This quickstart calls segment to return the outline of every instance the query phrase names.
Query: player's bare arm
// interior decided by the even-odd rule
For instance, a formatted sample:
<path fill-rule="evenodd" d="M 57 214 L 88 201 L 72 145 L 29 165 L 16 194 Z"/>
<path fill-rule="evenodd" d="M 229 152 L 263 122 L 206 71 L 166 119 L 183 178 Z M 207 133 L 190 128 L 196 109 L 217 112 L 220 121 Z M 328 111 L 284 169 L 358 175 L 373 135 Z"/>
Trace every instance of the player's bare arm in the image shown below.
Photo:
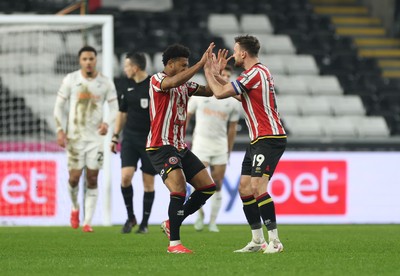
<path fill-rule="evenodd" d="M 200 61 L 199 61 L 193 66 L 189 67 L 189 62 L 187 58 L 180 58 L 169 60 L 166 66 L 170 67 L 172 70 L 178 72 L 172 76 L 168 76 L 162 81 L 161 85 L 161 89 L 165 91 L 175 87 L 177 87 L 183 84 L 189 80 L 203 67 L 207 60 L 207 55 L 210 50 L 215 46 L 212 42 L 203 55 Z"/>
<path fill-rule="evenodd" d="M 116 153 L 117 145 L 119 142 L 119 135 L 121 131 L 125 125 L 127 118 L 127 113 L 125 112 L 121 112 L 119 111 L 117 115 L 115 124 L 112 138 L 110 146 L 111 151 L 114 153 Z"/>
<path fill-rule="evenodd" d="M 198 96 L 209 97 L 213 96 L 213 92 L 209 86 L 207 84 L 206 86 L 200 85 L 196 92 L 192 94 L 194 95 L 192 96 Z"/>
<path fill-rule="evenodd" d="M 237 95 L 236 94 L 233 87 L 230 83 L 223 85 L 218 82 L 215 77 L 211 70 L 211 68 L 207 68 L 207 66 L 204 67 L 205 75 L 207 82 L 216 98 L 221 99 L 222 99 Z"/>

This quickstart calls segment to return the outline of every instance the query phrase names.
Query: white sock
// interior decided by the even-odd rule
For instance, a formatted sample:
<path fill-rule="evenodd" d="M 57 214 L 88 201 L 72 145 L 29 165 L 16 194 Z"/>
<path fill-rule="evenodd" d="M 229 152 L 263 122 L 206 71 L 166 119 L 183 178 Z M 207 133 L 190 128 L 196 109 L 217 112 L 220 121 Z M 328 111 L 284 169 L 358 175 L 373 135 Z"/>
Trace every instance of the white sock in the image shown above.
<path fill-rule="evenodd" d="M 211 211 L 210 220 L 210 224 L 216 224 L 216 220 L 220 209 L 221 207 L 222 200 L 222 196 L 221 191 L 216 191 L 214 195 L 211 198 Z"/>
<path fill-rule="evenodd" d="M 85 214 L 84 225 L 91 225 L 92 218 L 95 210 L 97 201 L 98 193 L 98 189 L 96 188 L 94 189 L 87 189 L 85 196 Z"/>
<path fill-rule="evenodd" d="M 74 210 L 78 210 L 79 208 L 78 199 L 79 185 L 75 186 L 77 187 L 72 187 L 72 186 L 68 184 L 68 191 L 71 199 L 72 205 L 72 209 Z"/>
<path fill-rule="evenodd" d="M 263 233 L 263 229 L 261 228 L 257 229 L 253 229 L 251 230 L 252 232 L 252 240 L 257 243 L 261 243 L 265 241 L 264 235 Z"/>
<path fill-rule="evenodd" d="M 271 241 L 275 239 L 278 239 L 279 240 L 278 234 L 278 230 L 276 229 L 272 229 L 274 230 L 270 230 L 268 231 L 269 241 Z"/>
<path fill-rule="evenodd" d="M 199 220 L 203 221 L 204 219 L 204 211 L 202 207 L 197 210 L 198 218 Z"/>
<path fill-rule="evenodd" d="M 170 241 L 169 247 L 170 246 L 175 246 L 181 244 L 181 241 L 180 240 L 176 240 L 174 241 Z"/>

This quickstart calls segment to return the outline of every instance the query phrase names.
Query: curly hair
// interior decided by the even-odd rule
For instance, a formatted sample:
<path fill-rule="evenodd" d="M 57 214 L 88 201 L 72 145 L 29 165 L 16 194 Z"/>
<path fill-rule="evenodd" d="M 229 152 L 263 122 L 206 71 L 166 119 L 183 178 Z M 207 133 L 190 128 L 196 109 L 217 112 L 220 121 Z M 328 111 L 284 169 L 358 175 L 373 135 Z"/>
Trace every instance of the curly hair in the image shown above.
<path fill-rule="evenodd" d="M 177 58 L 189 58 L 190 54 L 190 50 L 187 47 L 180 44 L 174 44 L 172 45 L 171 45 L 163 52 L 162 59 L 164 66 L 166 66 L 169 60 Z"/>

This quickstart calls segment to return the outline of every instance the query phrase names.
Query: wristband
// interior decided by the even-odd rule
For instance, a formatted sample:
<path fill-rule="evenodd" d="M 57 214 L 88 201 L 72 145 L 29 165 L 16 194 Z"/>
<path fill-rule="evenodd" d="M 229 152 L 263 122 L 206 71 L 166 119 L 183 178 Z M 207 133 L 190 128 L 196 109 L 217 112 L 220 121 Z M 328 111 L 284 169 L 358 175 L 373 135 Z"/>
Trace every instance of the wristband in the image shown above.
<path fill-rule="evenodd" d="M 115 144 L 118 144 L 119 142 L 114 140 L 110 141 Z"/>

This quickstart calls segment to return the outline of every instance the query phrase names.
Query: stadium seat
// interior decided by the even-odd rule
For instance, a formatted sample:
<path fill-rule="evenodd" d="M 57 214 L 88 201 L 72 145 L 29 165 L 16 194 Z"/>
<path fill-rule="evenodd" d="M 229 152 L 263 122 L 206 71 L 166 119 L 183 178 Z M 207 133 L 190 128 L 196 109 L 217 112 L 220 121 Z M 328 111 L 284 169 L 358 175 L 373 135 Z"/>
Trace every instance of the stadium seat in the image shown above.
<path fill-rule="evenodd" d="M 300 114 L 300 110 L 299 108 L 300 102 L 302 98 L 298 96 L 288 95 L 279 95 L 277 98 L 277 104 L 279 112 L 282 116 L 296 116 Z"/>
<path fill-rule="evenodd" d="M 336 138 L 356 138 L 357 136 L 357 132 L 354 123 L 346 118 L 340 117 L 316 117 L 316 119 L 320 122 L 324 132 L 327 137 Z"/>
<path fill-rule="evenodd" d="M 289 75 L 318 75 L 319 73 L 319 69 L 317 65 L 313 56 L 309 55 L 291 55 L 293 56 L 287 55 L 289 56 L 284 57 L 284 62 L 286 69 L 285 67 L 286 70 Z"/>
<path fill-rule="evenodd" d="M 363 104 L 361 98 L 357 95 L 347 95 L 343 96 L 336 96 L 330 97 L 331 103 L 331 107 L 334 115 L 339 116 L 350 115 L 355 116 L 359 115 L 360 116 L 364 116 L 366 112 Z"/>
<path fill-rule="evenodd" d="M 310 93 L 308 86 L 304 79 L 302 78 L 297 77 L 293 76 L 277 75 L 273 75 L 274 83 L 278 93 L 281 94 L 302 95 L 306 95 Z"/>
<path fill-rule="evenodd" d="M 219 35 L 229 33 L 233 33 L 237 34 L 240 33 L 240 29 L 239 22 L 237 18 L 234 14 L 210 14 L 208 18 L 208 20 L 207 24 L 209 32 L 214 35 Z"/>
<path fill-rule="evenodd" d="M 310 89 L 312 94 L 317 95 L 341 95 L 343 94 L 343 90 L 336 76 L 317 76 L 310 85 Z"/>
<path fill-rule="evenodd" d="M 299 106 L 300 111 L 303 116 L 322 115 L 330 116 L 332 113 L 330 100 L 326 97 L 320 96 L 306 96 L 308 97 L 304 97 L 301 99 L 301 103 Z"/>
<path fill-rule="evenodd" d="M 259 57 L 260 62 L 267 66 L 270 71 L 273 75 L 278 74 L 278 75 L 282 75 L 286 74 L 286 70 L 284 62 L 280 56 L 274 55 L 264 55 L 260 54 Z"/>
<path fill-rule="evenodd" d="M 243 33 L 256 34 L 273 34 L 274 30 L 272 25 L 267 15 L 263 14 L 243 14 L 241 17 L 240 24 L 240 28 Z"/>
<path fill-rule="evenodd" d="M 358 132 L 360 137 L 374 137 L 378 138 L 389 137 L 390 133 L 390 131 L 386 122 L 384 118 L 383 117 L 375 116 L 367 116 L 361 118 L 356 125 L 356 128 Z"/>
<path fill-rule="evenodd" d="M 289 36 L 285 35 L 270 35 L 265 37 L 263 36 L 256 36 L 259 38 L 261 46 L 260 52 L 262 53 L 269 54 L 293 54 L 297 51 L 296 50 Z"/>
<path fill-rule="evenodd" d="M 282 116 L 283 123 L 286 129 L 291 134 L 288 136 L 299 137 L 322 137 L 324 134 L 320 121 L 312 117 L 308 117 L 286 116 Z"/>
<path fill-rule="evenodd" d="M 153 57 L 153 70 L 156 72 L 160 72 L 164 70 L 164 66 L 162 60 L 162 52 L 156 52 Z"/>

